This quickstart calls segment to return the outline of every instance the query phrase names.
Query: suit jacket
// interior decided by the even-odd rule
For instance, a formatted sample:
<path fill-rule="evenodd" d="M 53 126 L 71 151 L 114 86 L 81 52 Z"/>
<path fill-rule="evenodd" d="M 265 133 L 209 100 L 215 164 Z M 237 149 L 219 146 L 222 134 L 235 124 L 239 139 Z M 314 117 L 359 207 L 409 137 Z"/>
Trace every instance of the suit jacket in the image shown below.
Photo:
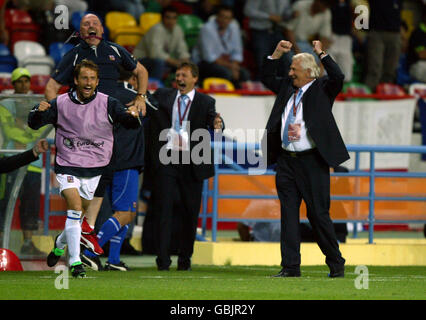
<path fill-rule="evenodd" d="M 167 88 L 159 88 L 153 95 L 158 103 L 158 110 L 147 109 L 149 117 L 149 131 L 146 136 L 149 152 L 148 156 L 149 165 L 154 174 L 162 165 L 159 158 L 160 150 L 167 142 L 159 140 L 161 130 L 172 128 L 173 105 L 178 92 L 177 89 Z M 188 118 L 190 125 L 189 137 L 191 138 L 193 132 L 198 129 L 213 129 L 214 125 L 214 120 L 216 116 L 215 101 L 212 97 L 196 91 L 189 111 Z M 190 161 L 191 171 L 195 179 L 201 181 L 214 175 L 213 152 L 210 152 L 212 156 L 209 163 L 194 164 L 191 158 Z M 190 151 L 196 144 L 200 141 L 190 141 Z"/>
<path fill-rule="evenodd" d="M 13 171 L 34 161 L 38 159 L 39 157 L 34 156 L 32 149 L 31 149 L 22 153 L 15 155 L 7 157 L 1 157 L 0 160 L 0 173 L 5 173 Z"/>
<path fill-rule="evenodd" d="M 308 133 L 315 143 L 318 150 L 322 157 L 330 167 L 334 167 L 350 158 L 332 113 L 332 108 L 335 98 L 341 90 L 343 85 L 344 76 L 339 67 L 329 55 L 322 59 L 322 63 L 328 75 L 317 79 L 303 95 L 302 99 L 303 105 L 303 116 Z M 266 127 L 266 142 L 268 160 L 268 164 L 272 164 L 276 163 L 279 152 L 282 147 L 281 130 L 282 115 L 289 99 L 295 91 L 291 79 L 287 74 L 280 78 L 276 74 L 278 67 L 279 60 L 273 60 L 265 58 L 262 70 L 262 81 L 269 89 L 278 94 Z"/>

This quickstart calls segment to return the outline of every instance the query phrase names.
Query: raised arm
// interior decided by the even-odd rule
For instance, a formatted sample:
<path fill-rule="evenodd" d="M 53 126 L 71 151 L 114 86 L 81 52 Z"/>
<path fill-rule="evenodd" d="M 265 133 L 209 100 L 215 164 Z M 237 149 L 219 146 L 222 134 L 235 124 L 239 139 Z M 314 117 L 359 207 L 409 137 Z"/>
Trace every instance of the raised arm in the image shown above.
<path fill-rule="evenodd" d="M 281 40 L 277 45 L 273 53 L 270 57 L 266 57 L 262 66 L 261 75 L 261 80 L 264 85 L 275 93 L 278 94 L 283 83 L 283 82 L 288 80 L 287 74 L 283 77 L 279 78 L 277 75 L 278 65 L 281 61 L 282 56 L 290 51 L 292 47 L 292 43 L 288 41 Z"/>
<path fill-rule="evenodd" d="M 57 120 L 57 112 L 56 99 L 54 99 L 49 102 L 45 101 L 42 101 L 31 110 L 28 117 L 28 124 L 30 128 L 36 130 L 48 124 L 56 124 Z"/>
<path fill-rule="evenodd" d="M 341 70 L 337 63 L 324 51 L 321 41 L 315 39 L 312 43 L 314 52 L 319 56 L 324 67 L 327 72 L 328 78 L 325 84 L 324 88 L 329 94 L 333 99 L 337 96 L 342 89 L 344 79 L 344 75 Z"/>

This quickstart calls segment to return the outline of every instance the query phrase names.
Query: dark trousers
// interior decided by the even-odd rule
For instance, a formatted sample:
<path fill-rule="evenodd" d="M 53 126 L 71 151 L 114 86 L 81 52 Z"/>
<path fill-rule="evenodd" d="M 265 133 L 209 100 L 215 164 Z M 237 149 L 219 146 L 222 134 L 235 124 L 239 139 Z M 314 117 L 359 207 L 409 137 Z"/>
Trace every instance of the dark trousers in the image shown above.
<path fill-rule="evenodd" d="M 305 201 L 307 209 L 307 217 L 312 227 L 315 238 L 321 250 L 326 257 L 326 263 L 332 271 L 341 269 L 346 261 L 341 256 L 332 221 L 329 214 L 330 202 L 330 178 L 329 167 L 316 150 L 314 150 L 310 153 L 293 156 L 283 152 L 278 157 L 276 180 L 276 185 L 281 207 L 281 254 L 282 260 L 281 265 L 286 270 L 299 270 L 301 262 L 300 247 L 301 238 L 300 227 L 299 211 L 302 199 Z"/>
<path fill-rule="evenodd" d="M 190 260 L 193 253 L 193 249 L 198 221 L 198 217 L 201 203 L 202 185 L 202 181 L 195 180 L 192 176 L 189 165 L 168 165 L 160 168 L 154 178 L 155 208 L 157 216 L 156 220 L 157 248 L 157 266 L 165 268 L 169 267 L 171 263 L 170 255 L 171 251 L 171 241 L 178 241 L 178 265 L 183 266 L 190 266 Z M 178 213 L 180 217 L 180 239 L 172 239 L 173 206 L 176 201 L 180 201 L 181 207 Z"/>

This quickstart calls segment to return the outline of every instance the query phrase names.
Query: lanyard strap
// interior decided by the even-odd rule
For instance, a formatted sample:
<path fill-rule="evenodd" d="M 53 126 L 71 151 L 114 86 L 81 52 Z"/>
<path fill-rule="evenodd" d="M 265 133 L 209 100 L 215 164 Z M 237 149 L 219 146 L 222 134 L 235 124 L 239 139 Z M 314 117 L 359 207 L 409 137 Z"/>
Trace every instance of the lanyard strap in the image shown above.
<path fill-rule="evenodd" d="M 297 96 L 298 94 L 300 89 L 297 89 L 295 93 L 294 92 L 293 107 L 293 116 L 295 117 L 297 113 L 297 111 L 302 99 L 300 98 L 299 102 L 298 102 L 296 106 L 296 102 Z"/>
<path fill-rule="evenodd" d="M 184 110 L 184 114 L 182 116 L 181 113 L 181 96 L 179 96 L 178 101 L 178 109 L 179 125 L 182 126 L 182 123 L 185 118 L 191 103 L 191 101 L 188 96 L 188 102 L 187 102 Z"/>

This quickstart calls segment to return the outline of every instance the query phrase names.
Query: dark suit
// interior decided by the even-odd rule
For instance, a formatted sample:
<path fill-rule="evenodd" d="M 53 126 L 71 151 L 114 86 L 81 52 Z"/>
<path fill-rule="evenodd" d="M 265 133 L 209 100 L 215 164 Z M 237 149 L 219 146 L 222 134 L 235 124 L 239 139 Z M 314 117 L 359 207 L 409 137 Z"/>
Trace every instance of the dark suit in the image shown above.
<path fill-rule="evenodd" d="M 266 128 L 266 140 L 268 164 L 277 164 L 276 186 L 281 205 L 281 242 L 282 268 L 287 271 L 298 271 L 300 267 L 300 244 L 299 211 L 302 198 L 307 206 L 307 215 L 313 229 L 318 244 L 326 257 L 326 262 L 332 272 L 342 269 L 345 261 L 340 253 L 332 222 L 329 215 L 330 199 L 330 167 L 334 167 L 347 160 L 349 156 L 332 114 L 332 105 L 343 84 L 344 76 L 337 65 L 330 56 L 326 56 L 321 60 L 328 75 L 315 80 L 302 97 L 303 109 L 303 117 L 308 133 L 317 147 L 305 153 L 294 153 L 290 154 L 282 149 L 281 126 L 282 115 L 289 100 L 295 91 L 290 78 L 286 75 L 281 78 L 277 77 L 278 61 L 265 58 L 262 73 L 262 82 L 269 88 L 276 93 L 277 97 Z"/>
<path fill-rule="evenodd" d="M 172 128 L 173 105 L 178 92 L 176 89 L 162 88 L 154 92 L 154 97 L 158 102 L 158 111 L 149 110 L 149 132 L 147 136 L 149 150 L 149 165 L 153 179 L 153 195 L 157 226 L 156 230 L 157 238 L 157 266 L 161 269 L 168 269 L 171 263 L 170 256 L 170 241 L 179 241 L 178 248 L 178 267 L 189 268 L 195 239 L 201 200 L 202 186 L 203 180 L 214 176 L 214 166 L 211 157 L 208 163 L 195 164 L 191 158 L 189 164 L 163 164 L 160 160 L 160 153 L 166 142 L 159 139 L 161 130 Z M 196 129 L 213 129 L 214 120 L 216 116 L 215 105 L 215 100 L 207 95 L 196 92 L 190 106 L 188 117 L 190 123 L 189 138 Z M 180 200 L 182 205 L 180 239 L 171 239 L 173 215 L 173 203 Z M 192 150 L 197 141 L 190 141 L 190 150 Z M 179 152 L 180 156 L 184 152 Z"/>

